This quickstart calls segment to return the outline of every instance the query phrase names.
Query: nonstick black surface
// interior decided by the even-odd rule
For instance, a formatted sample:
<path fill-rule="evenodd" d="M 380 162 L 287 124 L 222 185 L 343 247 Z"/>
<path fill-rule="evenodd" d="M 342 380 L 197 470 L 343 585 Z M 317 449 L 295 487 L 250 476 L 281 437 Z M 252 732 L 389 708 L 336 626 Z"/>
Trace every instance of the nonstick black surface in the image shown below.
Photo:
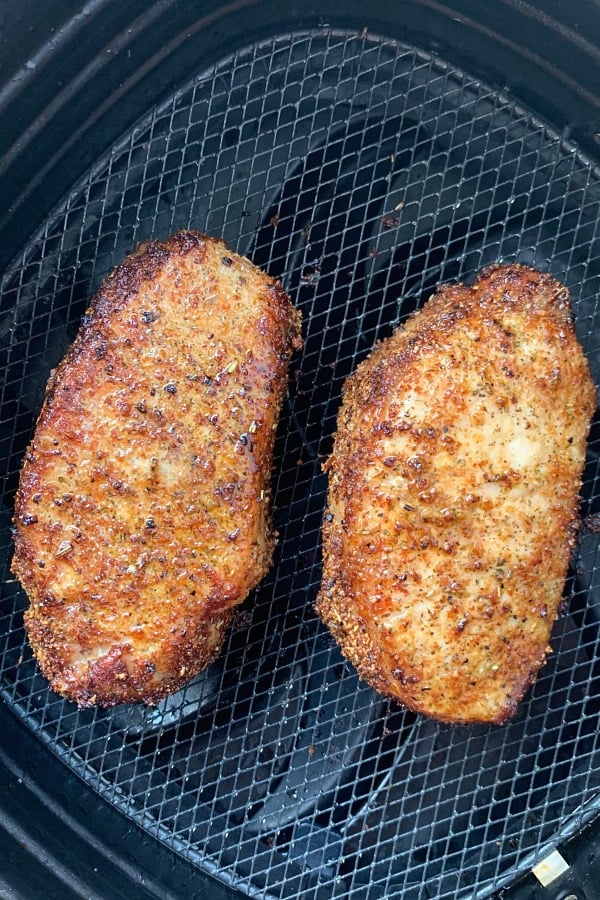
<path fill-rule="evenodd" d="M 598 427 L 593 426 L 583 488 L 584 528 L 566 585 L 564 609 L 555 627 L 552 654 L 514 720 L 505 727 L 449 727 L 414 715 L 379 697 L 358 679 L 312 611 L 320 576 L 320 526 L 327 484 L 320 465 L 330 449 L 342 382 L 362 358 L 444 280 L 470 280 L 484 264 L 516 260 L 550 272 L 570 287 L 577 329 L 597 381 L 599 376 L 600 179 L 590 160 L 508 96 L 419 50 L 375 35 L 323 28 L 258 42 L 202 73 L 150 114 L 97 161 L 13 262 L 0 288 L 1 455 L 7 462 L 2 494 L 3 584 L 0 606 L 0 655 L 2 696 L 33 730 L 102 795 L 186 858 L 251 896 L 281 898 L 452 898 L 491 896 L 589 819 L 597 809 L 600 786 L 599 692 L 600 570 L 596 564 L 599 538 Z M 31 437 L 48 375 L 73 338 L 89 299 L 103 277 L 137 242 L 187 227 L 208 231 L 281 279 L 304 315 L 305 347 L 293 364 L 289 395 L 278 434 L 274 484 L 279 545 L 273 570 L 239 611 L 221 659 L 186 689 L 157 707 L 80 711 L 47 690 L 29 651 L 21 623 L 26 598 L 10 575 L 10 518 L 23 452 Z"/>

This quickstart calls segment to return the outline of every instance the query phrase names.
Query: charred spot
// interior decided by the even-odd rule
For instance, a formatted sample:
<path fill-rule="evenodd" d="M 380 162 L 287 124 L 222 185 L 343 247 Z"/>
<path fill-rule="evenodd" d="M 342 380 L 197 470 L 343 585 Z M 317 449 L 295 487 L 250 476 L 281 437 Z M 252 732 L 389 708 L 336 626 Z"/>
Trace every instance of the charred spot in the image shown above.
<path fill-rule="evenodd" d="M 229 482 L 225 484 L 218 484 L 215 488 L 215 494 L 219 497 L 229 500 L 233 499 L 236 489 L 236 484 L 232 482 Z"/>
<path fill-rule="evenodd" d="M 178 255 L 183 256 L 195 249 L 204 249 L 205 245 L 203 235 L 198 231 L 179 231 L 167 241 L 165 245 L 157 245 L 164 246 L 167 252 L 171 244 Z"/>
<path fill-rule="evenodd" d="M 587 531 L 593 534 L 600 534 L 600 516 L 594 515 L 590 515 L 583 520 L 583 524 Z"/>
<path fill-rule="evenodd" d="M 322 259 L 316 260 L 310 265 L 303 269 L 301 275 L 301 282 L 305 284 L 309 284 L 317 278 L 321 271 Z"/>
<path fill-rule="evenodd" d="M 61 607 L 64 603 L 64 601 L 51 592 L 49 592 L 43 595 L 42 602 L 43 606 L 47 608 L 50 607 Z"/>
<path fill-rule="evenodd" d="M 399 667 L 397 667 L 392 670 L 392 674 L 394 678 L 398 680 L 404 686 L 418 683 L 419 679 L 415 674 L 409 674 L 405 673 L 403 669 Z"/>
<path fill-rule="evenodd" d="M 26 514 L 20 517 L 21 524 L 25 526 L 29 526 L 37 523 L 38 519 L 37 515 L 33 514 Z"/>
<path fill-rule="evenodd" d="M 151 324 L 156 321 L 159 317 L 159 313 L 149 310 L 142 310 L 140 318 L 141 318 L 142 323 L 147 324 Z"/>
<path fill-rule="evenodd" d="M 177 392 L 177 388 L 175 384 L 173 383 L 169 383 L 164 386 L 164 390 L 168 393 L 172 395 L 176 394 Z"/>
<path fill-rule="evenodd" d="M 400 220 L 398 216 L 391 214 L 387 214 L 382 217 L 381 221 L 382 225 L 385 229 L 390 230 L 396 228 L 400 224 Z"/>
<path fill-rule="evenodd" d="M 233 264 L 233 262 L 231 258 L 227 256 L 224 256 L 221 261 L 223 265 L 227 267 L 231 267 Z"/>

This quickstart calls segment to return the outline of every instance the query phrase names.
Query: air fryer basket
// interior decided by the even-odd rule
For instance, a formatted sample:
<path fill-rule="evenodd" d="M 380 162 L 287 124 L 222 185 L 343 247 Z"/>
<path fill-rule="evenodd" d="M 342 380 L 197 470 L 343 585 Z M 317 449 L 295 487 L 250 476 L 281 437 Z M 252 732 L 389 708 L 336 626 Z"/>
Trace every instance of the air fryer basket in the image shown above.
<path fill-rule="evenodd" d="M 493 261 L 519 261 L 550 272 L 570 288 L 577 329 L 596 380 L 600 378 L 600 177 L 592 159 L 509 94 L 423 48 L 371 30 L 323 24 L 249 41 L 175 87 L 95 158 L 8 265 L 1 284 L 0 346 L 2 455 L 7 462 L 1 504 L 3 581 L 0 609 L 1 690 L 5 702 L 62 761 L 105 799 L 199 869 L 256 898 L 485 898 L 509 884 L 596 814 L 600 801 L 600 652 L 598 425 L 593 424 L 582 492 L 584 525 L 567 581 L 564 608 L 554 630 L 551 656 L 513 721 L 502 728 L 441 726 L 377 696 L 346 663 L 312 609 L 320 577 L 320 529 L 326 486 L 321 464 L 330 450 L 341 386 L 360 360 L 443 281 L 472 279 L 476 270 Z M 155 707 L 78 710 L 49 691 L 31 656 L 22 627 L 25 595 L 9 574 L 11 509 L 24 450 L 30 439 L 49 373 L 74 337 L 90 296 L 113 266 L 140 241 L 189 226 L 219 236 L 283 282 L 304 315 L 304 349 L 295 360 L 276 446 L 274 514 L 279 540 L 274 567 L 237 614 L 221 658 L 183 691 Z"/>

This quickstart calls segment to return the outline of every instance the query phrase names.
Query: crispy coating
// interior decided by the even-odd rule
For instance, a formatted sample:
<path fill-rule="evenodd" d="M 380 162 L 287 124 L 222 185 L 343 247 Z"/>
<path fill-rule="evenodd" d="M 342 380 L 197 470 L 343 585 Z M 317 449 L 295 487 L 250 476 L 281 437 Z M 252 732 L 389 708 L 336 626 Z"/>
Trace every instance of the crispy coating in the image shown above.
<path fill-rule="evenodd" d="M 300 344 L 300 316 L 279 284 L 215 239 L 189 231 L 142 245 L 110 274 L 93 300 L 74 343 L 50 379 L 32 443 L 27 451 L 15 504 L 13 570 L 30 596 L 24 622 L 38 663 L 54 690 L 83 706 L 142 701 L 153 703 L 183 686 L 218 655 L 233 610 L 268 571 L 275 541 L 270 526 L 270 479 L 275 431 L 285 391 L 290 355 Z"/>
<path fill-rule="evenodd" d="M 502 723 L 511 717 L 545 660 L 576 533 L 580 483 L 590 419 L 597 402 L 587 363 L 574 333 L 567 290 L 549 276 L 520 265 L 490 267 L 482 271 L 473 286 L 443 286 L 410 321 L 377 347 L 346 382 L 333 452 L 326 465 L 329 475 L 328 507 L 324 517 L 324 573 L 316 608 L 361 676 L 379 691 L 415 711 L 449 723 Z"/>

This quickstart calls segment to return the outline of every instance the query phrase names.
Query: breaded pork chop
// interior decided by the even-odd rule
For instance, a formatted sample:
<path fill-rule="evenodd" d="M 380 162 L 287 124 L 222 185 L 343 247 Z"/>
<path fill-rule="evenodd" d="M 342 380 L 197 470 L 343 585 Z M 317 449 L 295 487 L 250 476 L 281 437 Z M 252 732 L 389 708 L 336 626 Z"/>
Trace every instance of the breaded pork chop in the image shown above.
<path fill-rule="evenodd" d="M 270 479 L 275 430 L 286 387 L 289 358 L 300 343 L 300 317 L 280 285 L 220 242 L 190 230 L 140 247 L 110 274 L 93 300 L 73 345 L 51 377 L 34 437 L 25 458 L 16 500 L 14 570 L 31 600 L 24 620 L 35 655 L 52 688 L 82 706 L 140 701 L 153 703 L 184 685 L 218 655 L 233 609 L 264 576 L 271 562 L 274 540 L 270 525 Z"/>
<path fill-rule="evenodd" d="M 407 324 L 377 346 L 346 383 L 332 454 L 327 463 L 330 485 L 324 524 L 324 573 L 316 608 L 349 659 L 368 683 L 412 710 L 450 723 L 503 722 L 511 716 L 546 658 L 551 630 L 559 607 L 577 523 L 580 481 L 590 418 L 596 406 L 595 391 L 584 355 L 574 334 L 567 290 L 550 277 L 522 265 L 487 267 L 472 286 L 443 286 Z"/>

